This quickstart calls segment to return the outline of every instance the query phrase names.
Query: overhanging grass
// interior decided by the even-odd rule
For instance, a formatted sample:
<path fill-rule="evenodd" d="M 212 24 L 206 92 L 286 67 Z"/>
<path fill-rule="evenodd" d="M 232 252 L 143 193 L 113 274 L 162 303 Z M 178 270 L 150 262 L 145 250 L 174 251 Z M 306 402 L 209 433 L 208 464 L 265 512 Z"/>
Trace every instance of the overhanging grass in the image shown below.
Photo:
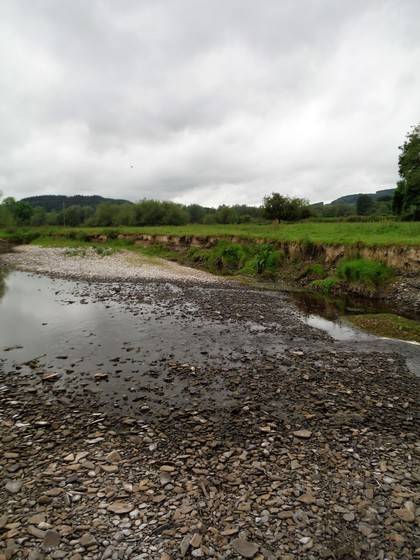
<path fill-rule="evenodd" d="M 19 232 L 30 232 L 43 236 L 68 236 L 111 235 L 115 237 L 119 234 L 138 234 L 211 237 L 235 237 L 249 240 L 262 239 L 268 241 L 287 241 L 308 242 L 318 244 L 333 244 L 376 246 L 407 245 L 420 246 L 420 222 L 324 223 L 301 222 L 292 224 L 266 225 L 243 224 L 239 225 L 203 225 L 169 226 L 93 228 L 68 228 L 58 227 L 20 228 L 14 234 L 4 230 L 0 230 L 0 237 L 10 237 L 17 236 Z"/>

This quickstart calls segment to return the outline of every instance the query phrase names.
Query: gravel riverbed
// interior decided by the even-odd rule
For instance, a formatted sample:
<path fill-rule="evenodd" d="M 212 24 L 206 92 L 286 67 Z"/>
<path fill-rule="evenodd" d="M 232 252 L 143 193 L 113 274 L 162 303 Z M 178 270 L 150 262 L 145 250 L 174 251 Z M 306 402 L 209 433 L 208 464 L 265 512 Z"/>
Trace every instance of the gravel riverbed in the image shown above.
<path fill-rule="evenodd" d="M 156 270 L 127 261 L 127 255 L 68 257 L 60 250 L 25 248 L 1 257 L 1 263 L 38 274 L 17 278 L 30 288 L 34 281 L 34 310 L 38 315 L 40 341 L 43 327 L 54 342 L 49 349 L 21 359 L 18 332 L 15 347 L 2 348 L 0 367 L 0 559 L 84 559 L 173 560 L 181 558 L 254 559 L 351 559 L 394 560 L 415 558 L 420 551 L 418 537 L 419 517 L 420 447 L 417 419 L 418 381 L 397 349 L 358 341 L 335 341 L 326 333 L 306 325 L 285 294 L 242 287 L 187 268 L 154 261 Z M 76 322 L 63 342 L 47 311 L 49 300 L 64 316 L 72 310 Z M 40 273 L 76 279 L 73 283 L 51 279 L 45 284 Z M 89 309 L 97 312 L 97 332 L 93 329 Z M 99 326 L 109 325 L 114 335 L 107 339 Z M 13 290 L 13 274 L 4 301 Z M 41 310 L 35 311 L 37 292 Z"/>
<path fill-rule="evenodd" d="M 220 282 L 221 279 L 203 271 L 182 266 L 174 262 L 155 257 L 146 257 L 139 254 L 127 251 L 117 251 L 109 255 L 102 256 L 90 248 L 80 251 L 70 248 L 44 248 L 36 246 L 24 245 L 15 247 L 13 252 L 1 255 L 0 262 L 11 265 L 20 270 L 67 278 L 93 280 L 97 279 L 127 281 L 127 280 L 150 279 L 204 282 Z"/>

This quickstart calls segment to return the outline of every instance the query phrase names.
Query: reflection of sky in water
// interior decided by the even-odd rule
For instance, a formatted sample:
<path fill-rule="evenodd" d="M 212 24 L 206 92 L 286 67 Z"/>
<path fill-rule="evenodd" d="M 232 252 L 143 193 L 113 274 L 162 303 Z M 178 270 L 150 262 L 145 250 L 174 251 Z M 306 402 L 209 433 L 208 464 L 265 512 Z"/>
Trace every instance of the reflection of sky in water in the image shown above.
<path fill-rule="evenodd" d="M 0 303 L 0 349 L 17 345 L 25 347 L 20 354 L 19 359 L 28 359 L 33 357 L 33 353 L 61 352 L 69 348 L 68 343 L 74 334 L 82 335 L 82 331 L 95 331 L 104 321 L 107 310 L 98 304 L 83 305 L 77 302 L 70 305 L 59 301 L 62 296 L 64 300 L 74 299 L 62 290 L 68 290 L 70 283 L 60 280 L 55 281 L 41 277 L 33 277 L 29 278 L 27 274 L 13 272 L 6 279 L 7 289 Z M 61 292 L 53 297 L 52 290 Z M 84 339 L 79 336 L 79 341 Z"/>
<path fill-rule="evenodd" d="M 129 355 L 150 361 L 171 354 L 178 360 L 186 362 L 192 359 L 202 361 L 207 360 L 203 351 L 209 351 L 213 357 L 222 360 L 227 353 L 238 352 L 245 346 L 254 347 L 255 337 L 246 324 L 232 329 L 220 322 L 194 317 L 195 304 L 183 301 L 180 311 L 175 305 L 170 313 L 161 313 L 158 307 L 141 302 L 141 314 L 135 315 L 127 311 L 122 305 L 108 301 L 84 304 L 80 303 L 81 296 L 74 296 L 71 292 L 77 285 L 74 281 L 56 280 L 45 277 L 34 276 L 21 272 L 12 272 L 6 279 L 8 289 L 0 303 L 0 346 L 1 358 L 7 360 L 6 364 L 21 363 L 47 353 L 45 360 L 51 363 L 56 356 L 67 355 L 68 361 L 59 361 L 60 367 L 67 367 L 83 358 L 83 369 L 92 368 L 113 358 L 127 355 L 124 349 L 131 346 L 137 350 Z M 274 343 L 274 348 L 281 349 L 281 344 L 268 335 L 261 344 L 267 349 Z M 4 349 L 15 346 L 23 346 L 5 353 Z M 84 284 L 80 282 L 79 286 L 82 292 Z"/>
<path fill-rule="evenodd" d="M 371 338 L 368 334 L 357 331 L 350 326 L 337 321 L 331 321 L 316 315 L 309 315 L 304 317 L 303 321 L 310 326 L 326 331 L 330 335 L 337 340 L 350 340 L 356 338 Z"/>

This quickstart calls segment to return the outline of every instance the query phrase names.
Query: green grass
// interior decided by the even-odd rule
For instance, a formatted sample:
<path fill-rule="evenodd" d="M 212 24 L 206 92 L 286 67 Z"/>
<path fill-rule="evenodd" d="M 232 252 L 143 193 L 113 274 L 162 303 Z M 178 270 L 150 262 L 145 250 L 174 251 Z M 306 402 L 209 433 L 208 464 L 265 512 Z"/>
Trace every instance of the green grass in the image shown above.
<path fill-rule="evenodd" d="M 192 247 L 185 252 L 182 259 L 185 263 L 203 267 L 212 272 L 223 274 L 236 274 L 250 276 L 262 276 L 272 278 L 276 276 L 278 272 L 280 263 L 284 257 L 283 253 L 268 243 L 260 244 L 249 242 L 243 244 L 233 243 L 226 240 L 220 240 L 212 248 L 204 248 Z"/>
<path fill-rule="evenodd" d="M 374 294 L 382 287 L 393 278 L 393 270 L 380 262 L 361 258 L 352 260 L 346 259 L 342 260 L 338 265 L 334 275 L 328 276 L 323 266 L 316 263 L 309 266 L 306 270 L 304 274 L 308 279 L 315 278 L 309 284 L 310 287 L 326 295 L 330 294 L 336 288 L 345 289 L 349 288 L 354 289 L 356 288 L 366 294 L 368 292 Z"/>
<path fill-rule="evenodd" d="M 327 278 L 315 280 L 310 283 L 309 286 L 325 295 L 330 295 L 335 287 L 337 287 L 340 282 L 337 278 L 333 277 L 327 277 Z"/>
<path fill-rule="evenodd" d="M 236 225 L 205 225 L 99 228 L 67 228 L 57 227 L 21 228 L 14 233 L 0 230 L 0 237 L 10 237 L 28 234 L 46 236 L 69 236 L 82 239 L 92 235 L 98 235 L 102 234 L 115 237 L 119 234 L 139 234 L 210 237 L 236 237 L 240 239 L 251 240 L 260 239 L 268 241 L 288 241 L 307 242 L 317 244 L 335 244 L 354 245 L 358 244 L 370 246 L 405 245 L 420 246 L 420 222 L 391 222 L 336 223 L 328 223 L 302 222 L 291 224 L 265 225 L 246 224 Z"/>
<path fill-rule="evenodd" d="M 326 278 L 327 274 L 328 274 L 323 265 L 319 263 L 316 263 L 312 264 L 307 267 L 302 275 L 302 277 L 309 279 L 317 280 Z"/>
<path fill-rule="evenodd" d="M 344 260 L 340 262 L 337 268 L 337 277 L 350 283 L 358 283 L 378 287 L 382 286 L 393 277 L 393 271 L 383 263 L 376 261 L 365 259 L 357 259 L 353 260 Z"/>
<path fill-rule="evenodd" d="M 418 342 L 420 343 L 420 323 L 391 313 L 374 314 L 356 315 L 346 317 L 358 327 L 380 336 Z"/>

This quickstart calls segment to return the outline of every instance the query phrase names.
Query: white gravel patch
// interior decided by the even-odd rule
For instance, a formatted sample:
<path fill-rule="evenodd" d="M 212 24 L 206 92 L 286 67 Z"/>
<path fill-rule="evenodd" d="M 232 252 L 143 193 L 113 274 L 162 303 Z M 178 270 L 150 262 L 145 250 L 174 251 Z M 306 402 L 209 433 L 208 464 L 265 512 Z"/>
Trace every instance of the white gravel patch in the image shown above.
<path fill-rule="evenodd" d="M 92 249 L 88 249 L 84 255 L 72 254 L 75 250 L 64 248 L 46 248 L 29 245 L 23 245 L 15 248 L 13 252 L 0 255 L 0 262 L 22 271 L 45 274 L 74 279 L 115 280 L 156 279 L 213 283 L 223 280 L 219 277 L 203 271 L 180 265 L 180 264 L 155 257 L 150 257 L 128 251 L 118 251 L 110 255 L 100 256 Z"/>

